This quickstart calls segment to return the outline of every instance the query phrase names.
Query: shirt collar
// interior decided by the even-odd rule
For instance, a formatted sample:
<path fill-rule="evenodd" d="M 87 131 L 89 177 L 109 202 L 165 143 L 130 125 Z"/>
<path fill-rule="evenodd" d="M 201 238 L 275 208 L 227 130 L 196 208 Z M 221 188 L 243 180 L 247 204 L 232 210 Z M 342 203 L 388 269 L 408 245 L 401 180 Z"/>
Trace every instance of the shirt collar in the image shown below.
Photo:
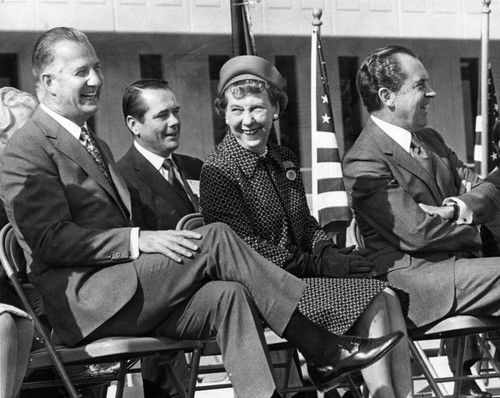
<path fill-rule="evenodd" d="M 86 121 L 83 126 L 79 126 L 70 120 L 57 113 L 42 103 L 41 102 L 40 107 L 65 129 L 74 137 L 78 140 L 80 139 L 81 131 L 82 127 L 88 128 Z"/>
<path fill-rule="evenodd" d="M 254 174 L 257 167 L 266 159 L 273 160 L 279 167 L 283 168 L 282 164 L 281 164 L 279 155 L 275 149 L 276 145 L 269 143 L 267 145 L 267 150 L 265 154 L 261 155 L 247 150 L 240 145 L 232 133 L 228 131 L 224 139 L 224 144 L 235 161 L 247 177 L 252 177 Z"/>
<path fill-rule="evenodd" d="M 371 116 L 372 120 L 390 137 L 400 145 L 406 152 L 410 153 L 411 139 L 411 132 L 398 126 L 392 124 L 384 121 L 372 115 Z"/>
<path fill-rule="evenodd" d="M 151 163 L 156 170 L 160 170 L 163 166 L 163 163 L 166 158 L 165 158 L 156 154 L 141 146 L 138 142 L 134 140 L 134 145 L 137 150 Z M 167 157 L 167 158 L 172 159 L 171 155 Z"/>

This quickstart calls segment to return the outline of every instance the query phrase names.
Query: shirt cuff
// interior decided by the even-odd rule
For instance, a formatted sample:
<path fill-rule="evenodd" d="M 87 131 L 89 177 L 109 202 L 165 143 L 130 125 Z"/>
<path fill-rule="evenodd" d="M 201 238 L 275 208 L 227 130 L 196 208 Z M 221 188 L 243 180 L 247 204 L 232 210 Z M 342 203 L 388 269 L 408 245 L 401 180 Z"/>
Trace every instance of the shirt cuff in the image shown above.
<path fill-rule="evenodd" d="M 139 248 L 139 233 L 140 229 L 141 228 L 135 227 L 131 229 L 130 236 L 130 255 L 131 259 L 136 259 L 138 258 L 140 253 Z"/>
<path fill-rule="evenodd" d="M 444 206 L 450 203 L 454 203 L 458 205 L 459 209 L 459 212 L 458 217 L 456 221 L 458 225 L 465 224 L 472 224 L 473 218 L 473 213 L 472 211 L 463 201 L 456 197 L 449 197 L 451 198 L 446 198 L 443 202 L 443 206 Z"/>

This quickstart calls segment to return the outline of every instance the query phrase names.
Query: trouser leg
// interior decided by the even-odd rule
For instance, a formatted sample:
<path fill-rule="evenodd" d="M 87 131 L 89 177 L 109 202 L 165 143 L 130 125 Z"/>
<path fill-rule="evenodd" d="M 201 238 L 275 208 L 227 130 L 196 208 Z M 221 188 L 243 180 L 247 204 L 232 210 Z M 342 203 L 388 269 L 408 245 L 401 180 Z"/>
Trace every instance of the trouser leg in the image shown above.
<path fill-rule="evenodd" d="M 167 336 L 180 336 L 186 339 L 202 339 L 211 336 L 215 336 L 222 353 L 223 361 L 238 398 L 269 398 L 273 393 L 275 386 L 271 364 L 258 314 L 250 296 L 245 288 L 240 283 L 215 281 L 204 285 L 185 305 L 180 306 L 158 327 L 158 333 Z"/>

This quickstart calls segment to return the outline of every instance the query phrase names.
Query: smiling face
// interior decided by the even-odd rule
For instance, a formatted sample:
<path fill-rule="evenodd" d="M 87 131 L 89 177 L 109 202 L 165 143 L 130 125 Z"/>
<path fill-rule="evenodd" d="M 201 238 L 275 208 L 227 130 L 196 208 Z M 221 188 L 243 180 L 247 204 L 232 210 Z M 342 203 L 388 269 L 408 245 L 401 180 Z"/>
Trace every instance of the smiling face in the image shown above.
<path fill-rule="evenodd" d="M 398 54 L 401 69 L 406 77 L 399 90 L 393 93 L 392 101 L 392 123 L 410 131 L 416 131 L 426 126 L 428 122 L 428 108 L 431 100 L 436 94 L 430 87 L 428 83 L 429 76 L 421 61 L 406 54 Z"/>
<path fill-rule="evenodd" d="M 137 142 L 146 149 L 158 155 L 166 158 L 174 151 L 178 148 L 181 124 L 179 112 L 180 108 L 172 91 L 168 89 L 143 89 L 140 94 L 142 102 L 147 110 L 142 121 L 128 115 L 127 123 Z"/>
<path fill-rule="evenodd" d="M 79 125 L 81 125 L 98 111 L 100 90 L 103 82 L 100 63 L 93 48 L 87 44 L 73 41 L 64 40 L 56 43 L 53 49 L 54 61 L 47 66 L 43 72 L 42 79 L 49 94 L 46 98 L 48 106 L 58 113 Z"/>
<path fill-rule="evenodd" d="M 240 99 L 235 98 L 229 90 L 226 95 L 228 101 L 225 113 L 225 120 L 231 132 L 242 147 L 252 152 L 261 154 L 265 152 L 268 138 L 273 122 L 273 117 L 278 114 L 277 106 L 272 105 L 267 91 L 263 91 L 259 93 L 248 94 Z"/>

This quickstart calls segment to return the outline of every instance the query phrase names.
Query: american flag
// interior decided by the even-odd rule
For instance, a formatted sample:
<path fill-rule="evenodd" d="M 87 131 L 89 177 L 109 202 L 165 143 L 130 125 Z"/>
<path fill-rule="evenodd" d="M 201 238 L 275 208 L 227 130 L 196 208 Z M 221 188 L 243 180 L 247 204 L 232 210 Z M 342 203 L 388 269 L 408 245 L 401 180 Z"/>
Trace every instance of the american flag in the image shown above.
<path fill-rule="evenodd" d="M 311 65 L 311 123 L 312 135 L 311 139 L 312 151 L 312 210 L 321 227 L 336 232 L 346 228 L 351 219 L 351 213 L 348 206 L 347 194 L 344 187 L 340 156 L 336 138 L 326 65 L 323 54 L 319 30 L 319 26 L 314 26 L 312 36 Z"/>
<path fill-rule="evenodd" d="M 488 146 L 488 172 L 490 172 L 494 169 L 499 166 L 500 158 L 499 160 L 500 152 L 499 144 L 500 138 L 500 128 L 494 128 L 496 123 L 499 119 L 499 111 L 491 64 L 489 64 L 488 67 Z M 482 153 L 481 139 L 482 123 L 480 112 L 479 111 L 476 120 L 476 133 L 474 153 L 474 159 L 475 171 L 481 175 Z"/>

